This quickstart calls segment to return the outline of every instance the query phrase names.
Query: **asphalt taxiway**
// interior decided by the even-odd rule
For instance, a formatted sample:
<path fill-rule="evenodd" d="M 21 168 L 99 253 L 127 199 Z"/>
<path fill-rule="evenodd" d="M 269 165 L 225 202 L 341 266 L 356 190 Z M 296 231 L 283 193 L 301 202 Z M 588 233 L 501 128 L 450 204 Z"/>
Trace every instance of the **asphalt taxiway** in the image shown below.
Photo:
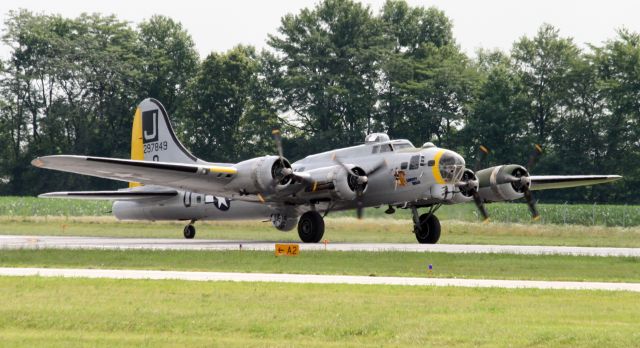
<path fill-rule="evenodd" d="M 42 249 L 46 248 L 63 249 L 96 249 L 117 250 L 138 249 L 161 250 L 244 250 L 273 251 L 275 242 L 259 241 L 225 240 L 145 238 L 76 237 L 72 236 L 38 236 L 4 235 L 0 237 L 0 249 Z M 536 255 L 610 256 L 623 257 L 640 257 L 640 248 L 588 247 L 560 246 L 497 245 L 434 244 L 436 245 L 396 243 L 352 243 L 330 242 L 328 243 L 308 244 L 300 243 L 300 250 L 355 251 L 368 251 L 372 252 L 389 251 L 414 252 L 467 253 L 490 253 Z"/>
<path fill-rule="evenodd" d="M 36 276 L 49 277 L 129 279 L 170 280 L 205 281 L 269 282 L 294 283 L 333 284 L 392 285 L 415 286 L 442 286 L 510 288 L 584 290 L 627 291 L 640 292 L 640 283 L 575 282 L 563 281 L 504 280 L 486 279 L 430 278 L 404 277 L 385 277 L 329 275 L 293 274 L 250 273 L 206 272 L 135 270 L 85 269 L 29 268 L 0 268 L 0 276 Z"/>

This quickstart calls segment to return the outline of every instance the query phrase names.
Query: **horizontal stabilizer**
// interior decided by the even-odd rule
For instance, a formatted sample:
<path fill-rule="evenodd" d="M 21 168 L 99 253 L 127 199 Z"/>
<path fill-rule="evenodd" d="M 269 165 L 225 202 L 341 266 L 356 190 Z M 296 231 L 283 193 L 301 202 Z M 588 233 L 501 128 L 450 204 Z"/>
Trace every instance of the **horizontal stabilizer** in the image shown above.
<path fill-rule="evenodd" d="M 565 188 L 584 186 L 590 186 L 592 185 L 606 183 L 618 180 L 622 178 L 622 176 L 616 175 L 545 175 L 539 176 L 533 175 L 530 176 L 531 184 L 531 190 L 541 190 Z"/>
<path fill-rule="evenodd" d="M 58 198 L 73 199 L 96 200 L 111 200 L 115 201 L 126 200 L 139 200 L 159 198 L 166 198 L 175 196 L 179 193 L 175 190 L 149 191 L 135 191 L 121 190 L 119 191 L 83 191 L 61 192 L 54 192 L 42 194 L 37 197 L 46 198 Z"/>

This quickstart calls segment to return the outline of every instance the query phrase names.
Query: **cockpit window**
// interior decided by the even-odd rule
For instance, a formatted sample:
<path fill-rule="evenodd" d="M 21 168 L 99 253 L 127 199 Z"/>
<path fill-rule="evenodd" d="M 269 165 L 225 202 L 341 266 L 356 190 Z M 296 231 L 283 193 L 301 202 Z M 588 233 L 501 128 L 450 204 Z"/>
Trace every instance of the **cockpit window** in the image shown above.
<path fill-rule="evenodd" d="M 385 144 L 380 146 L 380 153 L 386 152 L 390 152 L 393 151 L 391 144 Z"/>
<path fill-rule="evenodd" d="M 445 182 L 450 183 L 454 183 L 460 181 L 461 178 L 464 171 L 465 165 L 464 160 L 459 156 L 449 152 L 445 152 L 441 157 L 439 161 L 439 170 L 441 175 Z"/>
<path fill-rule="evenodd" d="M 414 147 L 411 144 L 407 143 L 397 143 L 393 145 L 394 150 L 397 151 L 401 149 Z"/>

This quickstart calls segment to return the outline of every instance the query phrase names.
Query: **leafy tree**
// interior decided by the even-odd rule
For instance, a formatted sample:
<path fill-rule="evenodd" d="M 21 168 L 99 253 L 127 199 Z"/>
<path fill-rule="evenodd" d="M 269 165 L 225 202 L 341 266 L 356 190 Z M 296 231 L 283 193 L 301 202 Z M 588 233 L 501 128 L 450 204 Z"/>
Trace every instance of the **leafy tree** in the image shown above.
<path fill-rule="evenodd" d="M 188 137 L 188 143 L 195 154 L 204 158 L 217 161 L 234 161 L 239 160 L 239 148 L 249 145 L 241 141 L 240 135 L 242 123 L 260 122 L 262 116 L 270 116 L 268 108 L 265 110 L 252 102 L 251 97 L 256 97 L 255 101 L 267 99 L 257 89 L 260 83 L 256 78 L 260 67 L 253 47 L 238 46 L 223 54 L 212 53 L 203 61 L 196 76 L 188 87 L 189 102 L 185 107 L 183 114 L 191 116 L 184 120 L 184 129 Z"/>
<path fill-rule="evenodd" d="M 378 121 L 393 137 L 406 137 L 418 144 L 428 140 L 435 140 L 442 146 L 456 146 L 457 142 L 453 136 L 461 126 L 466 106 L 470 103 L 476 81 L 474 72 L 467 57 L 455 45 L 451 31 L 452 26 L 450 20 L 440 11 L 434 8 L 409 7 L 405 1 L 386 1 L 380 16 L 384 27 L 389 49 L 385 53 L 382 60 L 382 77 L 380 95 L 380 107 Z"/>
<path fill-rule="evenodd" d="M 530 116 L 523 111 L 527 109 L 527 101 L 519 75 L 515 73 L 510 58 L 501 52 L 488 52 L 480 51 L 478 59 L 478 67 L 485 77 L 481 83 L 471 112 L 466 120 L 464 129 L 460 136 L 465 139 L 468 165 L 473 166 L 471 160 L 475 159 L 479 152 L 479 148 L 482 144 L 490 149 L 491 154 L 483 165 L 487 166 L 507 163 L 523 163 L 530 144 L 525 131 Z"/>
<path fill-rule="evenodd" d="M 318 150 L 361 142 L 364 137 L 371 129 L 377 98 L 376 84 L 378 79 L 377 64 L 382 42 L 381 29 L 378 21 L 372 14 L 370 8 L 349 0 L 325 0 L 312 9 L 304 9 L 295 15 L 289 14 L 282 18 L 278 36 L 270 34 L 268 43 L 276 52 L 280 60 L 280 77 L 278 87 L 281 92 L 280 108 L 286 113 L 291 115 L 290 124 L 302 129 L 310 142 L 311 147 Z"/>
<path fill-rule="evenodd" d="M 615 187 L 616 191 L 612 192 L 615 188 L 609 188 L 608 195 L 611 199 L 621 200 L 623 196 L 627 200 L 638 202 L 638 198 L 633 194 L 640 181 L 640 132 L 638 128 L 640 121 L 640 34 L 621 29 L 617 38 L 607 42 L 603 47 L 595 48 L 593 59 L 596 67 L 601 93 L 606 99 L 606 109 L 610 112 L 604 120 L 603 141 L 602 168 L 625 175 L 624 181 Z"/>
<path fill-rule="evenodd" d="M 182 25 L 165 16 L 154 15 L 150 19 L 143 22 L 138 26 L 139 34 L 139 40 L 141 44 L 140 53 L 144 63 L 144 70 L 141 97 L 153 97 L 161 101 L 165 106 L 169 114 L 175 116 L 174 112 L 178 109 L 178 105 L 183 102 L 185 91 L 189 80 L 194 77 L 197 71 L 199 58 L 191 36 L 183 29 Z M 178 115 L 179 119 L 185 115 Z"/>
<path fill-rule="evenodd" d="M 563 102 L 566 98 L 567 84 L 567 78 L 574 60 L 578 57 L 579 51 L 570 38 L 561 38 L 557 29 L 550 25 L 543 24 L 534 38 L 523 37 L 513 45 L 511 54 L 514 60 L 515 66 L 525 88 L 525 92 L 530 101 L 529 111 L 533 128 L 532 132 L 537 142 L 545 145 L 551 141 L 549 137 L 557 122 L 558 116 L 562 110 Z"/>

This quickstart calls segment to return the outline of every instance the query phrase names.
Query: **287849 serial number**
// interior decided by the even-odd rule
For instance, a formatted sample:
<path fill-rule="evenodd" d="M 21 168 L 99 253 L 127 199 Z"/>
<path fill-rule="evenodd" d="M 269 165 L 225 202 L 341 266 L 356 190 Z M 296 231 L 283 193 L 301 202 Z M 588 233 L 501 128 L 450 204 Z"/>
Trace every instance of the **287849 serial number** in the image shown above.
<path fill-rule="evenodd" d="M 144 154 L 148 153 L 161 151 L 165 151 L 168 149 L 168 145 L 167 141 L 163 141 L 161 142 L 157 142 L 144 144 Z"/>

